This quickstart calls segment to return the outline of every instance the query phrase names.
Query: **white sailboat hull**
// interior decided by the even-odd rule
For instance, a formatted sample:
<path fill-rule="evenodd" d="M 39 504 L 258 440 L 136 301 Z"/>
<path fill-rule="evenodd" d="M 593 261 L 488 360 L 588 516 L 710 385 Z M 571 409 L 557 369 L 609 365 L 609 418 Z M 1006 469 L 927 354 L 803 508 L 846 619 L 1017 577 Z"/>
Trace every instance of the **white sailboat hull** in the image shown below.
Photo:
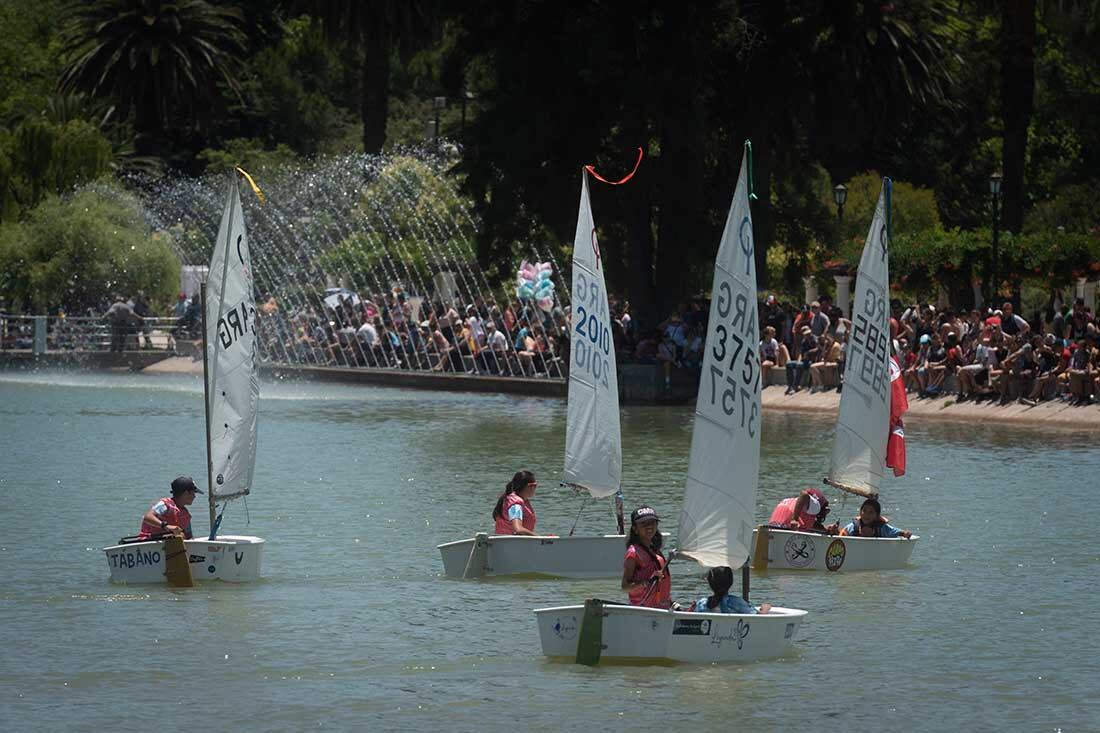
<path fill-rule="evenodd" d="M 256 581 L 260 576 L 264 543 L 262 538 L 251 536 L 219 535 L 215 540 L 195 539 L 185 541 L 192 576 L 195 581 L 216 580 L 241 583 Z M 117 545 L 104 548 L 112 582 L 131 584 L 154 583 L 166 583 L 164 541 L 147 541 Z"/>
<path fill-rule="evenodd" d="M 487 546 L 475 549 L 478 537 L 439 545 L 446 576 L 451 578 L 529 575 L 575 579 L 621 577 L 623 570 L 623 560 L 626 548 L 624 535 L 567 537 L 504 535 L 486 535 L 483 540 Z"/>
<path fill-rule="evenodd" d="M 830 572 L 842 572 L 906 568 L 919 536 L 908 538 L 886 538 L 842 537 L 795 531 L 768 528 L 768 570 L 812 570 Z M 753 532 L 753 549 L 757 547 L 758 529 Z"/>
<path fill-rule="evenodd" d="M 704 663 L 743 663 L 779 657 L 789 649 L 808 611 L 773 607 L 770 613 L 753 615 L 677 612 L 623 605 L 605 605 L 602 623 L 602 648 L 599 661 L 615 663 L 650 663 L 673 662 Z M 543 653 L 547 657 L 575 660 L 585 606 L 575 605 L 535 610 Z"/>

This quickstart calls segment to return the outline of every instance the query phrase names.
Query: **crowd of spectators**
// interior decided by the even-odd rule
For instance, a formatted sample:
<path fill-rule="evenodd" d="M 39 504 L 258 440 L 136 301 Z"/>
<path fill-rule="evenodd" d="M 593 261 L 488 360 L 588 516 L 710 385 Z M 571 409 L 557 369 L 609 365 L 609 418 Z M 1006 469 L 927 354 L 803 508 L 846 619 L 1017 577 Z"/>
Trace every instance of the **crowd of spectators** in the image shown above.
<path fill-rule="evenodd" d="M 407 294 L 398 286 L 389 292 L 364 295 L 341 289 L 330 290 L 320 305 L 288 311 L 269 295 L 257 303 L 261 358 L 271 362 L 346 367 L 365 367 L 490 375 L 565 378 L 569 366 L 570 309 L 557 306 L 547 311 L 526 300 L 432 299 Z M 1081 297 L 1064 305 L 1055 293 L 1045 308 L 1024 319 L 1008 301 L 997 308 L 962 311 L 919 302 L 907 306 L 895 300 L 891 304 L 891 341 L 907 391 L 926 400 L 952 394 L 955 401 L 1016 401 L 1030 405 L 1052 400 L 1089 405 L 1100 396 L 1100 323 Z M 759 354 L 763 387 L 784 381 L 788 392 L 842 390 L 846 348 L 852 324 L 828 296 L 798 306 L 770 295 L 759 303 Z M 627 302 L 610 297 L 612 339 L 618 363 L 658 364 L 668 387 L 675 370 L 685 370 L 697 381 L 704 354 L 709 302 L 699 298 L 682 303 L 653 328 L 639 329 Z M 140 293 L 131 298 L 118 297 L 94 319 L 110 325 L 112 351 L 127 348 L 127 341 L 149 340 L 148 305 Z M 174 310 L 176 337 L 197 337 L 200 323 L 198 294 L 188 299 L 182 292 Z"/>
<path fill-rule="evenodd" d="M 1034 312 L 1029 320 L 1015 312 L 1012 302 L 1003 302 L 999 307 L 964 311 L 918 302 L 907 306 L 896 300 L 891 304 L 891 339 L 907 390 L 919 399 L 936 399 L 949 394 L 958 402 L 992 400 L 1005 404 L 1015 401 L 1032 406 L 1042 401 L 1059 400 L 1076 405 L 1090 404 L 1100 396 L 1100 324 L 1081 298 L 1065 304 L 1055 292 L 1044 310 Z M 785 382 L 787 394 L 807 389 L 813 392 L 843 389 L 844 364 L 851 323 L 828 296 L 805 304 L 782 303 L 772 294 L 759 303 L 760 360 L 763 386 Z M 663 365 L 667 386 L 673 369 L 699 370 L 702 361 L 709 305 L 704 299 L 683 303 L 655 328 L 639 334 L 634 327 L 628 304 L 612 301 L 613 331 L 619 363 L 651 363 Z M 773 370 L 778 370 L 787 378 L 778 380 Z"/>
<path fill-rule="evenodd" d="M 389 292 L 364 295 L 347 290 L 336 290 L 324 298 L 322 308 L 307 307 L 288 314 L 272 297 L 261 299 L 259 310 L 262 358 L 276 362 L 345 367 L 365 367 L 490 375 L 564 378 L 569 354 L 569 335 L 566 312 L 557 306 L 548 312 L 520 300 L 500 302 L 488 301 L 479 295 L 467 301 L 457 297 L 446 302 L 408 295 L 398 286 Z"/>
<path fill-rule="evenodd" d="M 1091 404 L 1100 391 L 1100 332 L 1094 315 L 1080 297 L 1070 306 L 1053 296 L 1044 311 L 1035 312 L 1030 320 L 1016 313 L 1010 301 L 995 309 L 941 310 L 928 303 L 892 304 L 891 338 L 906 389 L 920 400 L 952 395 L 956 402 L 994 400 L 1003 405 L 1015 401 L 1032 406 L 1042 401 L 1061 400 L 1076 405 Z M 785 368 L 787 393 L 802 390 L 808 372 L 810 391 L 842 389 L 845 355 L 851 324 L 827 298 L 795 309 L 779 305 L 771 295 L 760 307 L 762 339 L 760 349 L 765 386 L 771 369 Z"/>
<path fill-rule="evenodd" d="M 897 319 L 897 337 L 907 389 L 922 397 L 933 398 L 953 392 L 957 401 L 992 399 L 1004 404 L 1014 400 L 1033 406 L 1041 401 L 1062 400 L 1076 405 L 1091 404 L 1097 395 L 1100 360 L 1100 336 L 1095 318 L 1080 297 L 1071 305 L 1052 302 L 1045 313 L 1028 320 L 1015 313 L 1010 301 L 995 310 L 960 312 L 949 310 L 939 313 L 930 304 L 907 308 Z"/>

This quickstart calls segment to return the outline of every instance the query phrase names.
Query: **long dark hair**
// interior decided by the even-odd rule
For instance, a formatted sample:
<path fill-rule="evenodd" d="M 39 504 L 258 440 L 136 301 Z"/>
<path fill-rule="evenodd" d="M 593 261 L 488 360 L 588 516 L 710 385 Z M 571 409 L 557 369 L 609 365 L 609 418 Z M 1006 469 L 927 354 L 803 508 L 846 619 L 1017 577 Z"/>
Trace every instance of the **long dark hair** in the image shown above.
<path fill-rule="evenodd" d="M 663 543 L 663 536 L 658 526 L 658 530 L 651 541 L 649 548 L 653 554 L 660 555 L 663 559 L 663 554 L 661 550 Z M 636 524 L 632 521 L 626 540 L 626 546 L 628 547 L 634 543 L 641 547 L 645 547 L 636 531 Z"/>
<path fill-rule="evenodd" d="M 706 608 L 711 609 L 716 608 L 728 594 L 733 582 L 733 574 L 732 569 L 728 566 L 719 566 L 710 569 L 706 576 L 707 581 L 714 593 L 707 598 Z"/>
<path fill-rule="evenodd" d="M 506 485 L 504 492 L 500 495 L 492 513 L 494 520 L 503 517 L 504 506 L 505 500 L 508 495 L 516 493 L 520 490 L 536 480 L 532 472 L 525 470 L 521 470 L 514 474 L 513 478 Z"/>

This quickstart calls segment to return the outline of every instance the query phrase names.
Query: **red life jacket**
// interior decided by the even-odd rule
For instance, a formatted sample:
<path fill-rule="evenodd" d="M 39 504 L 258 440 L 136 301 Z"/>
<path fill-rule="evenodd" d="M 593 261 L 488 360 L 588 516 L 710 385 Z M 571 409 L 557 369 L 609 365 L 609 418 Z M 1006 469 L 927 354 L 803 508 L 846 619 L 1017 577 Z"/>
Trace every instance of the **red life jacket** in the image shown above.
<path fill-rule="evenodd" d="M 795 503 L 796 503 L 799 497 L 793 497 L 783 500 L 776 506 L 769 520 L 769 526 L 787 528 L 793 517 Z M 798 530 L 809 530 L 814 528 L 817 517 L 806 513 L 802 512 L 798 519 Z"/>
<path fill-rule="evenodd" d="M 636 562 L 634 574 L 628 580 L 632 583 L 644 583 L 658 570 L 665 570 L 664 574 L 655 589 L 648 585 L 628 591 L 629 604 L 655 608 L 667 609 L 671 601 L 671 577 L 667 567 L 667 562 L 661 554 L 638 544 L 630 544 L 627 549 L 624 559 L 634 558 Z"/>
<path fill-rule="evenodd" d="M 534 532 L 536 517 L 534 510 L 528 502 L 516 493 L 506 495 L 500 516 L 495 518 L 495 526 L 494 533 L 500 535 L 510 535 L 515 534 L 511 521 L 508 517 L 509 509 L 514 505 L 520 505 L 523 511 L 522 526 L 530 532 Z"/>
<path fill-rule="evenodd" d="M 161 518 L 168 525 L 173 525 L 182 528 L 187 536 L 191 536 L 191 513 L 184 507 L 177 506 L 172 498 L 166 497 L 161 499 L 157 503 L 163 502 L 167 507 L 167 511 Z M 151 524 L 143 517 L 141 528 L 139 534 L 139 539 L 147 539 L 154 535 L 166 532 L 158 523 Z"/>

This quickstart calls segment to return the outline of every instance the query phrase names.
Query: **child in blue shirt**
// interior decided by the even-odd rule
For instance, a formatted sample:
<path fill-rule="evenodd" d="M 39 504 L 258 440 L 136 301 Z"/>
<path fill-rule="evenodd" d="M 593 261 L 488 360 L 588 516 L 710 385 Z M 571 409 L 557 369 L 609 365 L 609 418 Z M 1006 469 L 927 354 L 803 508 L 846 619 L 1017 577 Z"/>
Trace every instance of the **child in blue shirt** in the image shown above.
<path fill-rule="evenodd" d="M 841 536 L 885 538 L 895 538 L 899 537 L 907 539 L 911 537 L 911 532 L 897 528 L 889 524 L 885 518 L 881 516 L 881 505 L 875 498 L 868 498 L 862 503 L 858 516 L 840 531 Z"/>
<path fill-rule="evenodd" d="M 748 614 L 767 613 L 771 608 L 770 604 L 763 604 L 758 610 L 740 597 L 735 595 L 730 595 L 729 591 L 733 583 L 733 570 L 728 566 L 720 566 L 709 569 L 706 578 L 713 592 L 711 596 L 697 599 L 688 610 L 694 612 L 715 613 Z"/>

